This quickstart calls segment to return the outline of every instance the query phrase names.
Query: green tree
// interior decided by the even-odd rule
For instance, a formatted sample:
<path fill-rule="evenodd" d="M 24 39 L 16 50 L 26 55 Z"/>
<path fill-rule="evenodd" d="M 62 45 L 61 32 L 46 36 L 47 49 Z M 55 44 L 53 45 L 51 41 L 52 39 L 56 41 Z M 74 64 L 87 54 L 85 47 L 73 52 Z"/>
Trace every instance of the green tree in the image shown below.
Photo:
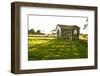
<path fill-rule="evenodd" d="M 34 29 L 30 29 L 29 31 L 28 29 L 28 34 L 35 34 L 35 33 Z"/>
<path fill-rule="evenodd" d="M 41 31 L 39 30 L 37 30 L 36 34 L 41 34 Z"/>

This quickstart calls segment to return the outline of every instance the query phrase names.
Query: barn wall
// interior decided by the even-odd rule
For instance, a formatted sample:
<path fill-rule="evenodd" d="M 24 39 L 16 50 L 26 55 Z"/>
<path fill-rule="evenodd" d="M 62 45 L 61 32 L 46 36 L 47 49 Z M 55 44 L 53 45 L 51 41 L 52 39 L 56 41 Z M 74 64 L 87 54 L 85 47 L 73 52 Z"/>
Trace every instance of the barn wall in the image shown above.
<path fill-rule="evenodd" d="M 69 34 L 70 30 L 62 30 L 61 33 L 61 37 L 65 38 L 69 38 Z"/>
<path fill-rule="evenodd" d="M 77 35 L 73 34 L 71 35 L 73 35 L 73 39 L 79 39 L 79 32 L 80 32 L 78 28 L 77 30 Z M 74 30 L 73 31 L 74 33 Z"/>
<path fill-rule="evenodd" d="M 61 37 L 61 28 L 58 26 L 56 30 L 56 36 L 59 37 Z M 57 35 L 57 31 L 59 30 L 59 36 Z"/>

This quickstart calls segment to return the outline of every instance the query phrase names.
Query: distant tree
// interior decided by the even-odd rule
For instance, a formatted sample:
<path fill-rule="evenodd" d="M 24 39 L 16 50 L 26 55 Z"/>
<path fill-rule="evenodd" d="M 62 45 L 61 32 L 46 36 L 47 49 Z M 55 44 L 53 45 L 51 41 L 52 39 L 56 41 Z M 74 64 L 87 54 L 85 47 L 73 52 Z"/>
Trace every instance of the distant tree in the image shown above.
<path fill-rule="evenodd" d="M 28 29 L 28 34 L 35 34 L 35 33 L 34 29 L 30 29 L 29 31 Z"/>
<path fill-rule="evenodd" d="M 36 34 L 41 34 L 41 31 L 39 30 L 37 30 Z"/>
<path fill-rule="evenodd" d="M 87 18 L 85 23 L 84 26 L 83 30 L 85 30 L 88 26 L 88 18 Z"/>

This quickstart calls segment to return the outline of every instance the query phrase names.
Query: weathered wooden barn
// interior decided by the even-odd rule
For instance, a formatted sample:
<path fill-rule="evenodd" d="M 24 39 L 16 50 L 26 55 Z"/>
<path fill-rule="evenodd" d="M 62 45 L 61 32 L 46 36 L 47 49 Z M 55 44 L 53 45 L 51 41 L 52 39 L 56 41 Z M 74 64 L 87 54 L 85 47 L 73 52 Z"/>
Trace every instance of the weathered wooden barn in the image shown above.
<path fill-rule="evenodd" d="M 79 39 L 80 27 L 79 27 L 75 25 L 65 25 L 59 24 L 57 25 L 55 31 L 56 29 L 56 36 L 59 38 L 65 38 L 71 40 L 75 39 Z"/>

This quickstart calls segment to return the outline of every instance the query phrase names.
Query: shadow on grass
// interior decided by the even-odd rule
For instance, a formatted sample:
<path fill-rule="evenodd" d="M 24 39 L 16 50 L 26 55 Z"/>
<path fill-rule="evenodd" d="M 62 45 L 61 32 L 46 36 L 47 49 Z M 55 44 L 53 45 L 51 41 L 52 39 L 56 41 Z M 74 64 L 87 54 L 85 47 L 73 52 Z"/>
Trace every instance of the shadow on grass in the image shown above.
<path fill-rule="evenodd" d="M 88 41 L 79 40 L 75 40 L 71 41 L 64 39 L 49 39 L 51 40 L 45 39 L 47 40 L 42 40 L 40 41 L 45 41 L 43 42 L 45 43 L 41 43 L 35 44 L 33 39 L 33 43 L 27 44 L 29 45 L 28 48 L 28 59 L 31 60 L 46 60 L 61 59 L 72 59 L 83 58 L 87 58 L 88 57 L 87 42 Z M 38 43 L 38 38 L 37 41 Z M 44 42 L 46 41 L 48 42 Z M 35 41 L 36 43 L 36 40 Z"/>

